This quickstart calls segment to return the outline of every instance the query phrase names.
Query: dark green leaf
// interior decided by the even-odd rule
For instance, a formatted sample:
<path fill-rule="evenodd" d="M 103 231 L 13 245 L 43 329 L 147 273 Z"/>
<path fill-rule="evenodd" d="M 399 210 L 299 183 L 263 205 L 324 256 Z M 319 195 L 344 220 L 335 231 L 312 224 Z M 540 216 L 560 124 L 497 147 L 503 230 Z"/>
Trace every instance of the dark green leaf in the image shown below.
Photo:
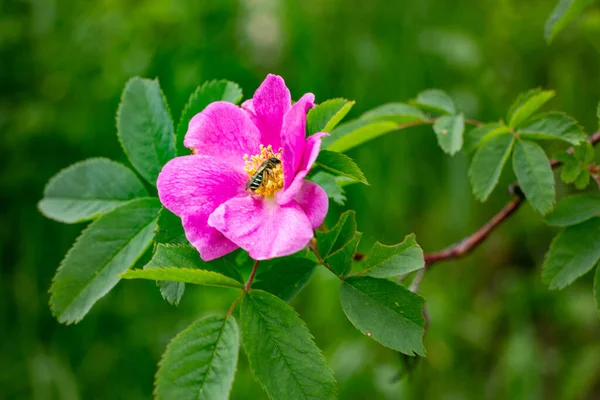
<path fill-rule="evenodd" d="M 271 293 L 288 302 L 292 300 L 297 294 L 306 284 L 312 275 L 317 264 L 310 259 L 297 257 L 286 257 L 269 264 L 266 269 L 261 265 L 257 273 L 256 279 L 252 287 L 256 289 L 260 289 Z"/>
<path fill-rule="evenodd" d="M 346 201 L 345 192 L 343 189 L 344 184 L 343 184 L 342 180 L 350 180 L 349 178 L 337 176 L 337 177 L 328 173 L 320 171 L 313 175 L 309 179 L 316 183 L 324 189 L 327 194 L 329 198 L 332 198 L 334 202 L 340 205 L 344 205 L 345 201 Z M 355 182 L 354 179 L 350 181 Z"/>
<path fill-rule="evenodd" d="M 585 140 L 586 136 L 582 128 L 574 119 L 563 113 L 557 112 L 550 112 L 548 113 L 540 114 L 527 122 L 517 132 L 521 138 L 536 140 L 561 140 L 573 145 L 576 145 Z"/>
<path fill-rule="evenodd" d="M 493 137 L 480 147 L 475 154 L 471 163 L 468 173 L 474 196 L 481 201 L 486 201 L 498 182 L 505 164 L 509 157 L 515 141 L 514 136 L 510 134 L 502 134 Z"/>
<path fill-rule="evenodd" d="M 600 314 L 600 266 L 599 264 L 596 268 L 594 280 L 594 285 L 593 292 L 596 305 L 599 316 Z"/>
<path fill-rule="evenodd" d="M 551 289 L 561 289 L 568 285 L 587 272 L 597 263 L 600 257 L 600 218 L 593 218 L 580 224 L 568 227 L 556 236 L 552 242 L 544 263 L 542 276 L 544 283 L 549 284 Z"/>
<path fill-rule="evenodd" d="M 242 341 L 254 376 L 272 400 L 309 400 L 328 400 L 337 398 L 335 379 L 321 352 L 315 344 L 309 331 L 293 309 L 282 300 L 271 294 L 261 291 L 251 291 L 243 298 L 241 308 L 241 319 Z"/>
<path fill-rule="evenodd" d="M 578 224 L 596 216 L 600 216 L 600 193 L 585 193 L 570 196 L 565 198 L 559 202 L 553 212 L 545 217 L 545 221 L 548 225 L 557 226 L 568 226 Z"/>
<path fill-rule="evenodd" d="M 585 8 L 591 4 L 595 0 L 559 0 L 559 1 L 549 17 L 546 21 L 545 26 L 545 38 L 548 43 L 552 42 L 556 35 L 566 27 L 571 21 L 582 13 Z"/>
<path fill-rule="evenodd" d="M 324 232 L 316 231 L 317 244 L 317 248 L 320 255 L 325 260 L 329 255 L 345 246 L 348 242 L 354 238 L 356 230 L 355 211 L 345 211 L 340 217 L 336 225 L 331 230 Z"/>
<path fill-rule="evenodd" d="M 418 107 L 426 111 L 442 114 L 447 114 L 451 115 L 456 113 L 456 109 L 453 101 L 450 96 L 441 90 L 437 89 L 428 89 L 418 94 L 414 102 Z"/>
<path fill-rule="evenodd" d="M 197 87 L 193 94 L 190 97 L 184 109 L 177 125 L 176 143 L 176 151 L 177 155 L 186 155 L 191 153 L 183 144 L 184 138 L 187 131 L 189 122 L 195 115 L 199 113 L 208 105 L 213 102 L 220 101 L 226 101 L 236 104 L 241 100 L 243 96 L 241 88 L 235 83 L 224 80 L 214 81 L 205 82 L 203 85 Z"/>
<path fill-rule="evenodd" d="M 401 103 L 386 103 L 361 115 L 360 119 L 364 120 L 387 121 L 393 122 L 399 125 L 419 121 L 423 121 L 427 120 L 427 116 L 419 109 L 407 104 Z"/>
<path fill-rule="evenodd" d="M 349 157 L 344 154 L 332 151 L 322 150 L 319 154 L 316 163 L 319 167 L 326 171 L 335 175 L 345 176 L 357 181 L 368 185 L 367 179 L 356 163 Z"/>
<path fill-rule="evenodd" d="M 541 147 L 534 142 L 518 140 L 515 147 L 515 151 L 513 155 L 513 168 L 523 192 L 533 208 L 542 214 L 545 214 L 552 210 L 555 202 L 555 194 L 554 179 L 548 158 Z"/>
<path fill-rule="evenodd" d="M 344 152 L 369 141 L 374 139 L 387 133 L 399 129 L 396 123 L 388 121 L 376 121 L 354 120 L 340 125 L 334 129 L 329 137 L 324 137 L 322 143 L 323 149 L 340 152 Z"/>
<path fill-rule="evenodd" d="M 516 100 L 511 106 L 508 112 L 507 120 L 511 128 L 516 128 L 526 121 L 547 102 L 555 96 L 555 92 L 551 90 L 549 91 L 542 91 L 539 87 L 520 94 Z"/>
<path fill-rule="evenodd" d="M 189 244 L 183 228 L 181 219 L 167 209 L 163 208 L 159 215 L 157 230 L 155 240 L 157 243 L 172 244 Z"/>
<path fill-rule="evenodd" d="M 415 235 L 412 234 L 405 237 L 404 241 L 398 244 L 390 246 L 384 245 L 378 242 L 374 244 L 365 262 L 365 269 L 360 273 L 377 278 L 388 278 L 412 272 L 424 267 L 423 251 L 416 242 Z"/>
<path fill-rule="evenodd" d="M 333 252 L 325 259 L 325 263 L 329 266 L 334 273 L 341 277 L 346 276 L 350 271 L 352 266 L 352 262 L 362 235 L 360 232 L 355 232 L 353 238 L 343 245 L 340 249 Z"/>
<path fill-rule="evenodd" d="M 85 229 L 65 257 L 55 276 L 50 291 L 51 295 L 50 304 L 53 313 L 60 322 L 71 323 L 80 321 L 95 303 L 120 281 L 119 275 L 127 270 L 144 252 L 152 240 L 160 206 L 159 200 L 146 198 L 131 201 L 98 218 Z"/>
<path fill-rule="evenodd" d="M 39 209 L 47 217 L 61 222 L 70 223 L 80 222 L 95 218 L 135 198 L 149 196 L 143 185 L 134 173 L 128 168 L 116 162 L 102 158 L 96 158 L 83 161 L 72 165 L 56 174 L 48 183 L 44 191 L 44 197 L 39 203 Z"/>
<path fill-rule="evenodd" d="M 499 122 L 492 123 L 484 124 L 471 129 L 465 136 L 465 142 L 464 147 L 466 151 L 472 151 L 480 147 L 488 141 L 497 136 L 506 133 L 510 133 L 510 128 L 503 124 Z"/>
<path fill-rule="evenodd" d="M 175 156 L 175 142 L 173 126 L 166 101 L 159 86 L 158 80 L 149 80 L 138 77 L 134 77 L 128 81 L 125 87 L 117 114 L 117 131 L 119 139 L 131 163 L 146 180 L 155 186 L 157 177 L 164 164 Z"/>
<path fill-rule="evenodd" d="M 341 304 L 346 315 L 353 325 L 364 334 L 374 339 L 383 345 L 392 349 L 408 355 L 418 354 L 424 357 L 425 353 L 422 343 L 425 321 L 422 314 L 424 299 L 402 286 L 387 280 L 368 277 L 349 277 L 343 282 L 340 290 Z"/>
<path fill-rule="evenodd" d="M 238 328 L 233 317 L 209 317 L 196 321 L 178 335 L 169 343 L 161 361 L 156 376 L 156 384 L 155 395 L 157 399 L 198 400 L 196 399 L 220 400 L 229 398 L 237 364 L 240 340 Z"/>
<path fill-rule="evenodd" d="M 319 132 L 331 132 L 348 113 L 355 103 L 354 101 L 350 101 L 342 98 L 337 98 L 328 100 L 318 105 L 310 110 L 307 115 L 307 131 L 309 135 Z"/>
<path fill-rule="evenodd" d="M 189 268 L 167 267 L 140 269 L 130 270 L 120 275 L 122 279 L 143 279 L 159 281 L 181 282 L 207 286 L 235 288 L 243 288 L 243 284 L 238 281 L 221 274 L 212 271 Z"/>
<path fill-rule="evenodd" d="M 461 150 L 463 143 L 464 121 L 462 114 L 461 115 L 443 116 L 438 119 L 433 126 L 433 129 L 437 137 L 438 143 L 439 145 L 445 153 L 452 155 Z"/>

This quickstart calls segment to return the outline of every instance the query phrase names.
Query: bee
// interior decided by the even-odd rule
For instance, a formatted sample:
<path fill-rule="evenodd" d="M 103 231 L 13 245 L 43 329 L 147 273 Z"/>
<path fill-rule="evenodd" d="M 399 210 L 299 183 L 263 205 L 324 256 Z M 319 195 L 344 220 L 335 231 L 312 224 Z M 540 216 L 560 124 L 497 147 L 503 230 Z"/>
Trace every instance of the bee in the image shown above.
<path fill-rule="evenodd" d="M 279 159 L 275 157 L 271 157 L 263 162 L 254 174 L 250 178 L 246 184 L 245 189 L 251 189 L 254 193 L 261 185 L 265 174 L 269 174 L 272 169 L 276 167 L 276 165 L 282 163 Z"/>

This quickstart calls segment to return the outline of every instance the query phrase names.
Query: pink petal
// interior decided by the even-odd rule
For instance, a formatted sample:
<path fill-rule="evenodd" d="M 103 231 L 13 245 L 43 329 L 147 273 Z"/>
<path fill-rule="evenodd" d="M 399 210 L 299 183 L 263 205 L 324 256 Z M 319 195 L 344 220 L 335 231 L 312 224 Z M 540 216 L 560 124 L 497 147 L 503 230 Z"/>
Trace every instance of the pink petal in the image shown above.
<path fill-rule="evenodd" d="M 261 134 L 261 143 L 266 146 L 271 145 L 276 152 L 281 146 L 281 131 L 285 113 L 291 108 L 291 95 L 283 80 L 280 76 L 269 74 L 260 86 L 256 91 L 252 100 L 252 105 L 250 106 L 245 102 L 243 107 L 251 113 L 251 118 L 258 128 Z"/>
<path fill-rule="evenodd" d="M 307 216 L 311 224 L 313 229 L 318 228 L 323 222 L 328 210 L 328 197 L 326 192 L 320 186 L 313 182 L 305 180 L 295 199 Z"/>
<path fill-rule="evenodd" d="M 218 207 L 210 216 L 208 220 L 209 225 L 219 230 L 226 237 L 234 243 L 248 252 L 251 257 L 257 260 L 262 260 L 294 254 L 307 246 L 313 236 L 313 230 L 310 221 L 301 207 L 294 201 L 282 207 L 271 199 L 250 196 L 233 198 Z"/>
<path fill-rule="evenodd" d="M 201 259 L 205 261 L 210 261 L 223 256 L 237 249 L 239 247 L 225 237 L 222 233 L 207 225 L 208 214 L 198 214 L 194 215 L 185 215 L 182 219 L 184 230 L 188 241 L 199 251 Z"/>
<path fill-rule="evenodd" d="M 286 204 L 295 198 L 302 187 L 303 181 L 306 176 L 312 167 L 318 156 L 322 142 L 321 138 L 329 135 L 328 133 L 320 132 L 312 135 L 304 140 L 304 146 L 303 157 L 298 169 L 289 186 L 282 191 L 277 193 L 276 197 L 279 204 Z M 285 168 L 284 170 L 284 182 L 285 180 Z M 284 160 L 284 169 L 285 167 L 285 158 Z"/>
<path fill-rule="evenodd" d="M 184 141 L 184 145 L 192 150 L 196 154 L 217 157 L 238 165 L 244 166 L 243 154 L 258 154 L 260 142 L 260 133 L 246 112 L 231 103 L 221 101 L 209 104 L 203 111 L 193 117 L 189 125 Z"/>
<path fill-rule="evenodd" d="M 307 93 L 293 105 L 291 109 L 286 113 L 281 134 L 282 147 L 283 149 L 282 156 L 284 176 L 284 186 L 286 189 L 290 186 L 303 157 L 304 147 L 304 143 L 306 135 L 306 115 L 308 110 L 314 106 L 314 94 Z"/>

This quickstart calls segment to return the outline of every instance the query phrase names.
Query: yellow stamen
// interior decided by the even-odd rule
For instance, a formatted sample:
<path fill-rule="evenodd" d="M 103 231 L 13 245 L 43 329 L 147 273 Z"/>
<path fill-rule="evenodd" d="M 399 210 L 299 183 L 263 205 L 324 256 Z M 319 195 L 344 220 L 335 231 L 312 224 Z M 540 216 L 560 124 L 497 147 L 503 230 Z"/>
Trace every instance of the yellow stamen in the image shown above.
<path fill-rule="evenodd" d="M 256 194 L 271 197 L 279 190 L 283 188 L 284 184 L 284 178 L 282 164 L 281 162 L 271 167 L 264 169 L 261 185 L 253 192 Z M 259 154 L 250 156 L 246 154 L 243 157 L 245 161 L 245 165 L 244 169 L 250 179 L 255 175 L 264 162 L 271 158 L 276 158 L 281 160 L 281 155 L 282 149 L 279 149 L 277 153 L 274 153 L 271 144 L 266 147 L 261 144 Z"/>

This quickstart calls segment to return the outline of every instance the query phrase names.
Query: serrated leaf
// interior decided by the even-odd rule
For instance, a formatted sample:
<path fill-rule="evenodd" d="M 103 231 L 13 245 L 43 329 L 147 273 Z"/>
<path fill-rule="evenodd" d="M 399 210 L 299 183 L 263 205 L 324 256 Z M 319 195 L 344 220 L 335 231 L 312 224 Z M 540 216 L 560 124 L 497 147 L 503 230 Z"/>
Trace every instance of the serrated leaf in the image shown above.
<path fill-rule="evenodd" d="M 398 244 L 389 246 L 376 242 L 371 249 L 365 262 L 364 270 L 359 273 L 376 278 L 389 278 L 412 272 L 420 269 L 425 266 L 423 255 L 423 251 L 416 241 L 414 233 L 405 237 L 404 241 Z"/>
<path fill-rule="evenodd" d="M 509 157 L 515 141 L 514 136 L 510 134 L 503 134 L 496 136 L 489 140 L 478 149 L 470 165 L 468 173 L 473 193 L 475 197 L 481 201 L 486 201 L 498 182 L 505 164 Z"/>
<path fill-rule="evenodd" d="M 44 190 L 44 197 L 39 203 L 39 209 L 47 217 L 65 223 L 74 223 L 93 219 L 133 199 L 148 196 L 147 192 L 142 183 L 130 169 L 114 161 L 103 158 L 95 158 L 76 163 L 61 171 L 50 179 Z"/>
<path fill-rule="evenodd" d="M 159 214 L 159 216 L 156 235 L 154 240 L 158 243 L 169 244 L 189 244 L 184 231 L 181 219 L 167 209 L 163 208 Z"/>
<path fill-rule="evenodd" d="M 339 152 L 344 152 L 385 134 L 398 129 L 398 125 L 395 122 L 385 121 L 354 120 L 340 125 L 331 132 L 331 135 L 322 139 L 322 145 L 323 149 Z"/>
<path fill-rule="evenodd" d="M 580 125 L 574 119 L 563 113 L 557 112 L 551 112 L 538 115 L 527 121 L 517 132 L 521 138 L 536 140 L 560 140 L 573 145 L 577 145 L 586 139 L 586 135 Z"/>
<path fill-rule="evenodd" d="M 243 288 L 243 284 L 238 281 L 221 274 L 212 271 L 189 268 L 168 267 L 141 269 L 130 270 L 120 275 L 122 279 L 144 279 L 158 281 L 165 281 L 189 283 L 198 285 L 209 286 L 233 288 Z"/>
<path fill-rule="evenodd" d="M 422 314 L 424 299 L 417 294 L 410 291 L 404 287 L 391 281 L 369 277 L 350 277 L 343 281 L 340 290 L 340 295 L 342 307 L 347 317 L 358 330 L 387 347 L 408 355 L 426 355 L 422 343 L 425 321 Z"/>
<path fill-rule="evenodd" d="M 597 266 L 596 269 L 594 279 L 594 284 L 593 293 L 597 309 L 599 315 L 600 317 L 600 266 Z"/>
<path fill-rule="evenodd" d="M 600 193 L 591 193 L 577 194 L 565 198 L 558 203 L 552 213 L 548 215 L 544 218 L 545 223 L 552 226 L 559 226 L 563 227 L 578 224 L 594 217 L 600 216 Z"/>
<path fill-rule="evenodd" d="M 339 249 L 331 253 L 325 260 L 325 262 L 335 274 L 341 277 L 345 276 L 350 272 L 354 255 L 356 254 L 357 248 L 362 236 L 362 232 L 355 232 L 354 236 L 345 244 Z"/>
<path fill-rule="evenodd" d="M 517 128 L 524 122 L 525 122 L 546 103 L 555 96 L 555 92 L 551 90 L 547 91 L 542 91 L 539 87 L 520 94 L 516 100 L 509 109 L 507 119 L 511 128 Z"/>
<path fill-rule="evenodd" d="M 433 126 L 433 129 L 436 135 L 439 145 L 445 153 L 452 155 L 461 150 L 463 143 L 464 121 L 462 114 L 458 115 L 448 116 L 443 116 L 438 119 Z"/>
<path fill-rule="evenodd" d="M 341 214 L 336 225 L 328 231 L 324 232 L 316 231 L 317 244 L 317 248 L 320 255 L 324 260 L 332 253 L 340 249 L 347 244 L 350 240 L 354 238 L 356 230 L 355 212 L 350 210 Z"/>
<path fill-rule="evenodd" d="M 413 103 L 425 111 L 451 115 L 456 113 L 456 109 L 453 101 L 451 97 L 443 91 L 438 89 L 428 89 L 418 94 Z"/>
<path fill-rule="evenodd" d="M 581 172 L 579 176 L 577 178 L 574 183 L 575 187 L 579 190 L 583 190 L 584 189 L 589 185 L 591 176 L 589 171 L 588 170 L 584 168 Z"/>
<path fill-rule="evenodd" d="M 550 289 L 561 289 L 568 285 L 587 272 L 597 263 L 600 258 L 600 218 L 593 218 L 580 224 L 568 227 L 556 236 L 552 242 L 544 263 L 542 276 L 544 283 L 549 284 Z"/>
<path fill-rule="evenodd" d="M 499 122 L 490 123 L 481 125 L 474 128 L 467 132 L 467 134 L 463 136 L 465 141 L 464 148 L 467 151 L 472 151 L 480 147 L 488 141 L 497 136 L 506 133 L 510 133 L 510 128 L 503 124 Z"/>
<path fill-rule="evenodd" d="M 582 13 L 585 8 L 591 4 L 595 0 L 559 0 L 559 1 L 546 21 L 545 26 L 545 31 L 544 36 L 549 45 L 557 34 L 565 28 L 571 21 Z"/>
<path fill-rule="evenodd" d="M 309 331 L 293 309 L 282 300 L 271 294 L 261 291 L 251 291 L 242 299 L 241 312 L 241 321 L 242 341 L 254 376 L 272 400 L 309 400 L 328 400 L 337 398 L 335 379 L 321 352 L 315 344 Z"/>
<path fill-rule="evenodd" d="M 176 142 L 176 152 L 178 156 L 190 154 L 190 151 L 183 144 L 184 138 L 187 131 L 189 122 L 195 115 L 199 113 L 208 105 L 213 102 L 220 101 L 226 101 L 236 104 L 242 99 L 243 95 L 241 88 L 235 83 L 224 80 L 214 80 L 205 83 L 197 87 L 188 100 L 177 125 Z"/>
<path fill-rule="evenodd" d="M 343 188 L 345 186 L 349 183 L 355 183 L 356 181 L 350 179 L 342 176 L 335 176 L 325 172 L 319 171 L 310 177 L 309 179 L 316 183 L 324 189 L 328 196 L 328 197 L 333 199 L 333 201 L 339 205 L 344 205 L 346 200 L 345 192 Z"/>
<path fill-rule="evenodd" d="M 175 140 L 173 126 L 168 107 L 157 80 L 152 80 L 135 77 L 128 81 L 123 92 L 117 115 L 117 133 L 124 150 L 131 163 L 144 178 L 152 184 L 156 186 L 156 180 L 160 171 L 164 165 L 175 156 Z"/>
<path fill-rule="evenodd" d="M 159 365 L 156 377 L 156 384 L 155 395 L 157 399 L 198 400 L 196 399 L 220 400 L 229 398 L 237 364 L 240 341 L 238 328 L 234 318 L 230 317 L 210 317 L 198 320 L 176 336 L 168 345 Z"/>
<path fill-rule="evenodd" d="M 526 197 L 534 209 L 540 213 L 545 214 L 552 210 L 555 202 L 555 192 L 554 179 L 548 158 L 543 150 L 540 146 L 533 142 L 521 140 L 517 140 L 513 157 L 513 168 L 521 188 Z"/>
<path fill-rule="evenodd" d="M 363 173 L 356 163 L 349 157 L 344 154 L 332 151 L 322 150 L 319 153 L 316 163 L 322 169 L 332 174 L 340 176 L 344 176 L 365 184 L 368 185 L 367 180 Z"/>
<path fill-rule="evenodd" d="M 53 313 L 61 323 L 71 323 L 80 321 L 95 303 L 116 285 L 120 279 L 119 275 L 133 265 L 151 243 L 159 211 L 161 206 L 157 198 L 146 198 L 133 200 L 98 218 L 85 229 L 65 257 L 54 278 L 50 291 L 51 295 L 50 304 Z"/>
<path fill-rule="evenodd" d="M 318 105 L 310 110 L 307 115 L 307 131 L 308 135 L 319 132 L 331 132 L 349 112 L 355 103 L 356 102 L 341 98 L 337 98 L 328 100 Z"/>
<path fill-rule="evenodd" d="M 292 300 L 298 293 L 308 282 L 312 275 L 317 264 L 310 259 L 297 257 L 286 257 L 278 260 L 265 268 L 261 265 L 257 273 L 256 278 L 252 286 L 255 289 L 259 289 L 271 293 L 288 302 Z"/>
<path fill-rule="evenodd" d="M 578 162 L 574 159 L 564 162 L 562 167 L 561 174 L 561 178 L 566 184 L 574 183 L 583 171 L 584 167 Z"/>
<path fill-rule="evenodd" d="M 588 165 L 593 162 L 595 156 L 595 152 L 594 148 L 590 142 L 584 141 L 581 145 L 575 146 L 573 154 L 576 160 L 581 162 L 585 165 Z"/>
<path fill-rule="evenodd" d="M 403 103 L 387 103 L 366 112 L 359 117 L 363 120 L 380 121 L 390 121 L 399 125 L 417 121 L 423 121 L 427 120 L 427 116 L 419 109 L 410 105 Z"/>

